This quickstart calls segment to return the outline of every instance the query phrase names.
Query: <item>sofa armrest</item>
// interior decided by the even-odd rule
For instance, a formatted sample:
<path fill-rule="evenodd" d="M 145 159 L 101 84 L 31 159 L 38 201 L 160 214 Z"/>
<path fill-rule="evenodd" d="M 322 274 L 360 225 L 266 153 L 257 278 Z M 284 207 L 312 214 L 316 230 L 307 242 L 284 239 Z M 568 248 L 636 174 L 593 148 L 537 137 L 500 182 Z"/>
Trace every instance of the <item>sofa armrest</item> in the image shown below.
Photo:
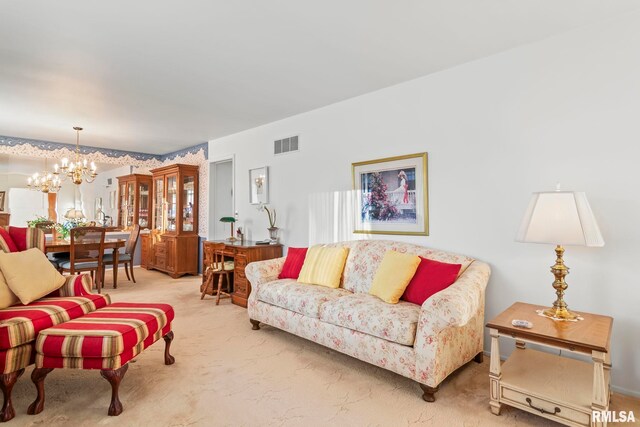
<path fill-rule="evenodd" d="M 85 296 L 93 293 L 92 290 L 93 280 L 89 274 L 82 274 L 78 275 L 65 276 L 66 280 L 62 287 L 55 291 L 56 296 L 64 297 Z"/>
<path fill-rule="evenodd" d="M 278 276 L 282 270 L 286 257 L 281 257 L 268 260 L 253 262 L 248 264 L 245 268 L 245 274 L 251 285 L 254 288 L 262 284 L 270 282 L 278 279 Z"/>
<path fill-rule="evenodd" d="M 421 308 L 420 320 L 418 326 L 419 330 L 429 329 L 431 334 L 435 334 L 449 326 L 465 326 L 480 310 L 484 311 L 484 295 L 490 274 L 490 267 L 486 264 L 475 260 L 458 279 L 457 281 L 446 289 L 433 295 L 424 302 Z"/>

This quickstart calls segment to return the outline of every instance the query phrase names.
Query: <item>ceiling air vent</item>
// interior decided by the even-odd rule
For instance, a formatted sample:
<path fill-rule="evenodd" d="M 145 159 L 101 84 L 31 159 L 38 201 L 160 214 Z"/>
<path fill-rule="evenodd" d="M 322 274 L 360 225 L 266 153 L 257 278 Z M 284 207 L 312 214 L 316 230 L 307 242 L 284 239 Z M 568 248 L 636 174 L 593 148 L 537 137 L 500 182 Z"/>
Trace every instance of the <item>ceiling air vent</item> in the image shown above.
<path fill-rule="evenodd" d="M 299 136 L 293 136 L 291 137 L 285 138 L 274 141 L 274 154 L 277 155 L 300 150 L 299 149 Z"/>

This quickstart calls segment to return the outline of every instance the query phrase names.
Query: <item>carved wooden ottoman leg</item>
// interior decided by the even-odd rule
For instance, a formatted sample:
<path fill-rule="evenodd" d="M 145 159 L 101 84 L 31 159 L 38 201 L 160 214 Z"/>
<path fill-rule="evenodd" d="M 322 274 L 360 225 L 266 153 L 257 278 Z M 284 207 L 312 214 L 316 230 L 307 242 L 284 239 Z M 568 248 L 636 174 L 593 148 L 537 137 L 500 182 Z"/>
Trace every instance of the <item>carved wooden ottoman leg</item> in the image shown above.
<path fill-rule="evenodd" d="M 117 416 L 121 414 L 123 410 L 123 408 L 118 395 L 119 386 L 125 374 L 128 369 L 128 363 L 118 369 L 114 370 L 101 370 L 101 376 L 107 380 L 111 384 L 112 390 L 112 394 L 111 401 L 108 412 L 108 416 Z"/>
<path fill-rule="evenodd" d="M 252 330 L 259 330 L 260 328 L 260 322 L 256 320 L 253 319 L 249 319 L 251 324 L 252 324 Z"/>
<path fill-rule="evenodd" d="M 10 420 L 15 417 L 15 411 L 12 404 L 11 396 L 13 387 L 18 379 L 24 372 L 24 368 L 20 369 L 20 370 L 6 374 L 0 374 L 0 387 L 2 390 L 4 401 L 2 409 L 0 415 L 0 422 L 5 422 Z"/>
<path fill-rule="evenodd" d="M 34 415 L 40 413 L 44 408 L 45 398 L 44 381 L 46 377 L 53 369 L 51 368 L 35 368 L 32 373 L 31 377 L 32 381 L 35 385 L 37 390 L 37 396 L 33 403 L 29 407 L 27 413 L 30 415 Z"/>
<path fill-rule="evenodd" d="M 170 347 L 171 343 L 174 338 L 174 334 L 173 331 L 169 331 L 163 338 L 165 341 L 165 354 L 164 352 L 165 365 L 171 365 L 175 362 L 175 358 L 170 354 Z"/>
<path fill-rule="evenodd" d="M 474 358 L 473 360 L 477 363 L 481 364 L 482 362 L 483 364 L 484 356 L 483 352 L 479 352 Z"/>
<path fill-rule="evenodd" d="M 435 393 L 439 390 L 439 386 L 434 387 L 430 387 L 423 384 L 420 384 L 420 386 L 424 392 L 422 397 L 424 401 L 431 402 L 435 402 Z"/>

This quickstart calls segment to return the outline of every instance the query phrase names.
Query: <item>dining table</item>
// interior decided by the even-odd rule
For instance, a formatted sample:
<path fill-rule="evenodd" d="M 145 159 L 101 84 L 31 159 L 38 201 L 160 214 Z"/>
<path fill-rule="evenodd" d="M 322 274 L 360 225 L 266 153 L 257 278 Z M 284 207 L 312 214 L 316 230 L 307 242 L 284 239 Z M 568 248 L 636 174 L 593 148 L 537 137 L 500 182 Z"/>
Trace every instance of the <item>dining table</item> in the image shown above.
<path fill-rule="evenodd" d="M 110 238 L 104 240 L 104 246 L 105 250 L 112 249 L 113 257 L 113 285 L 114 289 L 117 288 L 117 281 L 118 263 L 119 249 L 125 246 L 128 239 Z M 45 253 L 64 252 L 70 252 L 71 248 L 71 242 L 64 240 L 47 240 L 45 243 Z M 97 292 L 101 292 L 99 288 Z M 77 245 L 82 243 L 76 243 Z"/>

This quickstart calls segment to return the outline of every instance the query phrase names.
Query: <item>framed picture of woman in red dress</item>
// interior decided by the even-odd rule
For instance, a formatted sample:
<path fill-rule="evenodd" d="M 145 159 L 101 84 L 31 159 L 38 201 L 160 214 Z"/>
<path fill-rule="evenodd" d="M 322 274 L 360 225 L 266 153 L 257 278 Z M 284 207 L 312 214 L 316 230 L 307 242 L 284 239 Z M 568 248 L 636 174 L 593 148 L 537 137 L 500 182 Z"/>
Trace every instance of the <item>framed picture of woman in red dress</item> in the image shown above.
<path fill-rule="evenodd" d="M 354 233 L 379 234 L 428 235 L 428 194 L 427 153 L 414 154 L 360 162 L 352 164 L 352 171 L 353 187 L 356 193 L 355 222 Z"/>

